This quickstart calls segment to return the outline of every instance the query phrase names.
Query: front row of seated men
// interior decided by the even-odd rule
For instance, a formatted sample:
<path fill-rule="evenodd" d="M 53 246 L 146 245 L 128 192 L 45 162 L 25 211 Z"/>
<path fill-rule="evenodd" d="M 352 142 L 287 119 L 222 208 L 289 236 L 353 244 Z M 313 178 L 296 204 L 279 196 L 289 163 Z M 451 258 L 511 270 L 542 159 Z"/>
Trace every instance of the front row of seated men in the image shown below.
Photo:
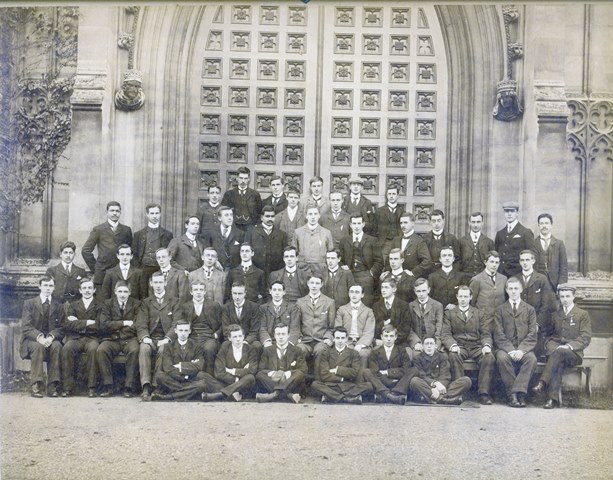
<path fill-rule="evenodd" d="M 520 279 L 510 278 L 505 286 L 509 300 L 497 308 L 491 320 L 470 304 L 471 290 L 461 285 L 457 290 L 458 305 L 445 311 L 442 323 L 426 313 L 443 306 L 428 297 L 428 281 L 415 281 L 416 300 L 410 304 L 393 297 L 397 287 L 393 278 L 383 279 L 381 305 L 375 305 L 375 312 L 362 303 L 363 289 L 357 283 L 349 288 L 349 303 L 336 310 L 333 301 L 321 293 L 322 279 L 313 274 L 308 281 L 309 293 L 294 304 L 283 303 L 284 287 L 280 281 L 271 284 L 271 300 L 262 306 L 245 299 L 245 285 L 232 285 L 232 300 L 221 307 L 215 302 L 205 300 L 205 285 L 197 280 L 191 285 L 192 300 L 182 304 L 166 291 L 163 272 L 153 274 L 150 280 L 152 294 L 141 302 L 132 298 L 128 281 L 116 281 L 114 297 L 98 304 L 92 279 L 83 278 L 79 284 L 82 298 L 64 306 L 52 298 L 54 280 L 50 277 L 40 278 L 40 295 L 24 302 L 21 355 L 32 360 L 31 375 L 32 397 L 42 397 L 43 361 L 48 361 L 48 396 L 71 396 L 75 389 L 75 368 L 84 353 L 89 397 L 95 397 L 99 375 L 102 386 L 100 397 L 111 397 L 113 389 L 112 361 L 120 353 L 126 354 L 125 398 L 135 395 L 139 374 L 143 400 L 229 399 L 237 401 L 258 391 L 256 398 L 260 403 L 282 398 L 298 403 L 306 393 L 307 362 L 313 359 L 315 379 L 310 387 L 325 402 L 362 403 L 362 395 L 374 392 L 377 401 L 404 405 L 407 396 L 428 403 L 460 404 L 464 393 L 471 387 L 471 380 L 464 375 L 464 360 L 473 358 L 479 366 L 478 391 L 481 404 L 491 404 L 490 387 L 496 362 L 511 407 L 525 407 L 529 383 L 536 367 L 537 322 L 535 309 L 521 299 L 522 287 Z M 575 288 L 564 284 L 559 289 L 561 307 L 553 316 L 553 333 L 545 341 L 547 364 L 533 393 L 547 395 L 545 409 L 557 406 L 563 370 L 580 364 L 591 338 L 590 315 L 574 305 Z M 397 307 L 414 311 L 391 317 L 395 303 Z"/>

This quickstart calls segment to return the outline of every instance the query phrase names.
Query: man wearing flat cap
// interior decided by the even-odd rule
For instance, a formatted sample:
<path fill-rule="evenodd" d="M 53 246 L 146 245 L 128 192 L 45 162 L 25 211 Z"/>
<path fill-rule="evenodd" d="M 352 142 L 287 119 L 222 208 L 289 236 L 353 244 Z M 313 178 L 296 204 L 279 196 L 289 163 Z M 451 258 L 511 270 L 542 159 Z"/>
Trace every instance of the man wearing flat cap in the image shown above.
<path fill-rule="evenodd" d="M 514 201 L 509 201 L 502 204 L 507 225 L 504 228 L 498 231 L 495 238 L 495 250 L 499 252 L 501 259 L 500 273 L 509 278 L 522 272 L 519 260 L 520 252 L 527 249 L 535 251 L 533 232 L 518 222 L 519 207 L 519 203 Z"/>
<path fill-rule="evenodd" d="M 574 301 L 576 288 L 568 284 L 561 284 L 558 290 L 561 306 L 553 315 L 552 319 L 553 325 L 553 335 L 545 341 L 545 346 L 547 361 L 545 368 L 537 385 L 533 388 L 533 392 L 538 395 L 546 393 L 547 399 L 544 405 L 544 409 L 552 409 L 560 406 L 559 398 L 562 376 L 566 369 L 579 365 L 583 362 L 584 350 L 591 342 L 591 319 L 587 312 L 575 306 Z"/>
<path fill-rule="evenodd" d="M 342 209 L 350 215 L 362 215 L 365 223 L 364 232 L 370 235 L 376 234 L 375 210 L 370 200 L 366 198 L 361 194 L 364 186 L 364 180 L 359 177 L 351 177 L 349 180 L 350 195 L 346 196 L 343 202 Z"/>

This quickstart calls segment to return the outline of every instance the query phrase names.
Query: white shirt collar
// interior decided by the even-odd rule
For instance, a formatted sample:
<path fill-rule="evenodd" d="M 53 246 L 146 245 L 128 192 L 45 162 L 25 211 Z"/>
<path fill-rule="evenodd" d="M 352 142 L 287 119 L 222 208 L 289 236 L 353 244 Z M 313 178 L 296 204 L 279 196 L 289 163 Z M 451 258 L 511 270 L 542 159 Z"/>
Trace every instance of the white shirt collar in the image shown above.
<path fill-rule="evenodd" d="M 41 300 L 41 303 L 44 303 L 46 299 L 49 299 L 49 302 L 51 302 L 51 297 L 46 297 L 41 294 L 39 296 Z"/>
<path fill-rule="evenodd" d="M 515 228 L 515 226 L 520 222 L 517 219 L 516 220 L 512 222 L 507 224 L 507 230 L 511 230 Z"/>
<path fill-rule="evenodd" d="M 354 241 L 362 242 L 361 241 L 363 236 L 363 232 L 359 233 L 361 234 L 353 234 L 353 237 Z"/>
<path fill-rule="evenodd" d="M 178 344 L 181 346 L 185 346 L 187 343 L 187 339 L 183 342 L 181 342 L 181 341 L 177 339 Z"/>
<path fill-rule="evenodd" d="M 185 234 L 187 238 L 191 240 L 192 241 L 193 241 L 197 238 L 196 237 L 195 235 L 188 232 L 185 233 Z"/>
<path fill-rule="evenodd" d="M 172 266 L 173 265 L 169 265 L 163 268 L 160 268 L 160 270 L 162 273 L 166 273 L 166 272 L 170 271 L 170 270 Z"/>
<path fill-rule="evenodd" d="M 443 272 L 448 273 L 449 273 L 453 270 L 453 266 L 448 267 L 442 266 L 441 268 Z"/>
<path fill-rule="evenodd" d="M 65 261 L 61 261 L 62 266 L 65 270 L 67 267 L 71 269 L 72 267 L 72 263 L 69 264 L 64 262 Z"/>
<path fill-rule="evenodd" d="M 510 299 L 509 300 L 510 305 L 513 306 L 515 304 L 516 306 L 520 306 L 519 305 L 521 301 L 521 297 L 520 299 L 514 301 Z"/>
<path fill-rule="evenodd" d="M 296 273 L 297 267 L 298 266 L 295 266 L 291 268 L 286 266 L 286 272 L 289 273 Z"/>
<path fill-rule="evenodd" d="M 392 270 L 391 273 L 394 275 L 401 275 L 404 270 L 403 270 L 401 266 L 400 268 L 396 270 Z"/>
<path fill-rule="evenodd" d="M 119 222 L 114 222 L 109 219 L 107 219 L 107 220 L 109 224 L 110 225 L 115 228 L 119 225 Z"/>
<path fill-rule="evenodd" d="M 89 299 L 82 298 L 83 304 L 84 304 L 86 309 L 89 308 L 90 304 L 93 302 L 94 298 L 93 297 Z"/>

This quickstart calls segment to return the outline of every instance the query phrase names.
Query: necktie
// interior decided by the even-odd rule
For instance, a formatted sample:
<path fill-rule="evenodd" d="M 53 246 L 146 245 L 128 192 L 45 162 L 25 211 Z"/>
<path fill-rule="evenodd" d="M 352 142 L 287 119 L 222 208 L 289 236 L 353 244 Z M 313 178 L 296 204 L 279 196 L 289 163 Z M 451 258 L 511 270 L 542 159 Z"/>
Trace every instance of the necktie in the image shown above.
<path fill-rule="evenodd" d="M 489 275 L 491 279 L 495 286 L 496 281 L 495 283 L 495 275 Z"/>
<path fill-rule="evenodd" d="M 278 355 L 280 359 L 283 358 L 286 352 L 286 349 L 278 349 Z"/>
<path fill-rule="evenodd" d="M 168 276 L 168 271 L 167 271 L 163 272 L 163 273 L 165 284 L 165 285 L 167 284 Z"/>
<path fill-rule="evenodd" d="M 546 251 L 548 250 L 550 243 L 550 238 L 542 238 L 543 250 Z"/>
<path fill-rule="evenodd" d="M 43 312 L 45 317 L 47 318 L 49 315 L 50 305 L 49 298 L 45 298 L 45 300 L 43 303 Z"/>
<path fill-rule="evenodd" d="M 160 306 L 163 302 L 163 297 L 157 297 L 157 301 L 159 305 L 160 303 Z"/>
<path fill-rule="evenodd" d="M 419 303 L 420 313 L 422 317 L 422 319 L 425 313 L 425 305 L 423 303 Z"/>
<path fill-rule="evenodd" d="M 354 248 L 358 249 L 360 247 L 360 243 L 357 238 L 354 238 L 354 240 L 353 244 Z"/>
<path fill-rule="evenodd" d="M 512 230 L 512 227 L 510 226 L 508 226 L 508 233 L 510 234 Z"/>
<path fill-rule="evenodd" d="M 353 198 L 353 205 L 356 206 L 358 205 L 358 200 L 357 198 Z"/>
<path fill-rule="evenodd" d="M 531 275 L 527 275 L 529 276 L 523 276 L 524 284 L 526 284 L 526 286 L 529 282 L 531 277 Z"/>
<path fill-rule="evenodd" d="M 278 201 L 279 200 L 275 197 L 273 197 L 272 200 L 272 205 L 275 206 L 277 205 Z"/>
<path fill-rule="evenodd" d="M 466 323 L 467 319 L 466 311 L 460 310 L 460 312 L 464 321 L 465 321 Z"/>
<path fill-rule="evenodd" d="M 211 277 L 212 272 L 211 269 L 207 269 L 206 271 L 205 269 L 205 273 L 206 279 L 210 279 Z"/>
<path fill-rule="evenodd" d="M 278 315 L 280 311 L 280 306 L 275 305 L 274 307 L 275 315 Z"/>
<path fill-rule="evenodd" d="M 240 319 L 242 311 L 242 305 L 241 307 L 235 306 L 237 318 Z"/>
<path fill-rule="evenodd" d="M 515 316 L 517 313 L 517 303 L 513 302 L 512 305 L 513 315 Z"/>
<path fill-rule="evenodd" d="M 391 310 L 392 304 L 391 306 L 391 302 L 385 301 L 385 304 L 386 308 L 388 311 Z"/>
<path fill-rule="evenodd" d="M 436 241 L 440 240 L 441 235 L 436 235 L 435 233 L 434 238 Z"/>
<path fill-rule="evenodd" d="M 333 271 L 329 271 L 330 277 L 333 278 L 335 277 L 336 271 L 332 272 Z"/>
<path fill-rule="evenodd" d="M 126 303 L 122 302 L 120 304 L 120 312 L 123 318 L 125 308 L 125 304 Z"/>
<path fill-rule="evenodd" d="M 194 240 L 192 240 L 192 244 L 194 248 L 197 248 L 197 242 L 194 238 Z"/>
<path fill-rule="evenodd" d="M 290 272 L 287 273 L 288 278 L 290 281 L 293 280 L 294 273 Z"/>
<path fill-rule="evenodd" d="M 333 213 L 333 216 L 334 220 L 338 220 L 338 213 Z"/>
<path fill-rule="evenodd" d="M 65 271 L 67 275 L 70 275 L 70 266 L 68 265 L 65 266 Z"/>
<path fill-rule="evenodd" d="M 117 227 L 112 225 L 111 226 L 111 230 L 115 233 L 117 229 Z"/>
<path fill-rule="evenodd" d="M 229 231 L 229 227 L 225 225 L 222 226 L 223 232 L 222 234 L 224 238 L 228 238 Z"/>
<path fill-rule="evenodd" d="M 122 275 L 124 280 L 128 279 L 127 278 L 127 273 L 128 273 L 127 269 L 122 269 Z"/>
<path fill-rule="evenodd" d="M 311 302 L 314 307 L 317 301 L 317 297 L 311 297 Z"/>
<path fill-rule="evenodd" d="M 248 266 L 243 266 L 242 269 L 243 267 L 243 272 L 246 273 L 248 272 L 249 268 Z"/>

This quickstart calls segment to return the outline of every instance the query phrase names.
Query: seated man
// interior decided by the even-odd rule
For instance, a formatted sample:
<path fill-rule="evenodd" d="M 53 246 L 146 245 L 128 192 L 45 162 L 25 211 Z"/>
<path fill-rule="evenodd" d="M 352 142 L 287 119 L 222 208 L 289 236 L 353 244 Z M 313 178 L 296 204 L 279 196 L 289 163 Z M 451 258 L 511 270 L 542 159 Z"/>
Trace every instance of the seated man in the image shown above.
<path fill-rule="evenodd" d="M 544 406 L 547 410 L 559 406 L 559 399 L 562 375 L 567 368 L 573 367 L 581 364 L 583 360 L 584 350 L 591 342 L 591 320 L 588 312 L 575 306 L 574 301 L 576 288 L 568 284 L 561 284 L 558 290 L 561 306 L 553 315 L 553 335 L 545 341 L 545 348 L 547 356 L 547 362 L 539 382 L 532 390 L 539 395 L 546 392 L 548 398 Z"/>
<path fill-rule="evenodd" d="M 238 402 L 242 400 L 243 396 L 251 393 L 256 384 L 255 376 L 258 361 L 255 349 L 245 342 L 244 332 L 241 326 L 237 324 L 227 326 L 229 341 L 223 343 L 218 353 L 215 363 L 215 378 L 205 372 L 201 373 L 206 385 L 206 392 L 202 393 L 202 401 L 210 401 L 229 399 Z"/>
<path fill-rule="evenodd" d="M 362 394 L 373 392 L 371 383 L 365 382 L 357 383 L 360 370 L 360 357 L 356 351 L 347 347 L 348 333 L 344 327 L 338 326 L 334 328 L 334 347 L 325 349 L 320 356 L 316 376 L 318 380 L 313 381 L 311 386 L 314 391 L 321 396 L 321 403 L 337 403 L 341 402 L 353 404 L 362 404 Z"/>
<path fill-rule="evenodd" d="M 214 372 L 214 363 L 222 338 L 222 310 L 220 305 L 214 301 L 208 301 L 206 298 L 206 288 L 203 282 L 196 278 L 191 286 L 192 300 L 182 304 L 182 317 L 191 324 L 191 338 L 195 340 L 197 344 L 202 346 L 204 358 L 204 370 L 212 375 Z"/>
<path fill-rule="evenodd" d="M 417 374 L 416 370 L 413 366 L 405 347 L 397 345 L 397 328 L 391 324 L 383 326 L 381 336 L 382 344 L 376 347 L 370 355 L 368 367 L 363 373 L 365 380 L 371 383 L 375 391 L 377 401 L 403 405 L 405 403 L 411 379 Z"/>
<path fill-rule="evenodd" d="M 470 389 L 472 383 L 469 377 L 463 376 L 456 379 L 450 383 L 451 378 L 450 367 L 447 355 L 437 350 L 436 345 L 436 340 L 431 337 L 426 337 L 423 342 L 424 347 L 423 354 L 417 357 L 414 361 L 414 365 L 418 372 L 416 376 L 412 378 L 409 385 L 409 389 L 412 394 L 420 395 L 419 399 L 428 403 L 438 403 L 446 405 L 459 405 L 463 402 L 462 395 Z"/>
<path fill-rule="evenodd" d="M 139 358 L 140 378 L 143 390 L 142 399 L 149 402 L 152 386 L 156 387 L 155 375 L 160 369 L 164 347 L 176 339 L 174 328 L 175 323 L 181 319 L 181 310 L 179 300 L 168 295 L 165 289 L 164 277 L 162 272 L 155 272 L 150 279 L 150 285 L 154 294 L 144 299 L 136 319 L 136 328 L 138 340 L 140 344 Z M 154 373 L 152 377 L 151 361 L 154 356 Z"/>
<path fill-rule="evenodd" d="M 437 349 L 440 350 L 442 343 L 441 337 L 443 320 L 443 305 L 439 302 L 430 298 L 430 288 L 427 280 L 420 278 L 415 283 L 414 291 L 417 299 L 410 303 L 411 327 L 409 338 L 410 355 L 414 357 L 424 350 L 422 340 L 427 337 L 435 338 L 437 345 Z"/>
<path fill-rule="evenodd" d="M 96 352 L 96 364 L 102 380 L 102 390 L 100 397 L 112 397 L 112 387 L 113 383 L 112 364 L 113 358 L 123 352 L 126 357 L 124 398 L 132 398 L 137 388 L 139 371 L 139 345 L 136 332 L 135 321 L 141 302 L 131 297 L 129 284 L 123 280 L 119 280 L 115 285 L 115 297 L 103 302 L 100 313 L 99 324 L 102 340 Z"/>
<path fill-rule="evenodd" d="M 527 388 L 537 363 L 537 359 L 534 353 L 537 338 L 536 313 L 532 306 L 521 300 L 522 286 L 518 278 L 513 277 L 507 281 L 506 290 L 510 300 L 496 309 L 494 320 L 492 327 L 494 342 L 497 349 L 496 354 L 497 365 L 507 393 L 509 406 L 516 408 L 526 406 L 526 398 Z"/>
<path fill-rule="evenodd" d="M 202 253 L 203 266 L 200 268 L 189 273 L 188 278 L 188 282 L 192 285 L 197 282 L 205 285 L 205 300 L 217 302 L 220 306 L 223 305 L 223 301 L 225 285 L 224 272 L 222 267 L 217 263 L 218 256 L 216 250 L 212 247 L 205 247 Z"/>
<path fill-rule="evenodd" d="M 457 296 L 458 300 L 458 308 L 446 311 L 443 319 L 442 340 L 449 353 L 449 359 L 451 366 L 452 376 L 454 380 L 464 376 L 464 367 L 463 362 L 467 359 L 473 359 L 479 366 L 478 388 L 479 396 L 479 402 L 484 405 L 491 405 L 490 389 L 495 363 L 495 358 L 492 352 L 491 319 L 483 317 L 479 310 L 470 305 L 471 292 L 468 286 L 461 286 L 458 290 Z"/>
<path fill-rule="evenodd" d="M 298 299 L 308 294 L 309 290 L 307 285 L 309 274 L 302 270 L 297 268 L 297 252 L 295 246 L 289 246 L 284 249 L 283 256 L 283 260 L 285 264 L 285 268 L 271 272 L 268 280 L 270 285 L 277 281 L 282 282 L 285 287 L 285 300 L 295 304 Z"/>
<path fill-rule="evenodd" d="M 85 353 L 85 370 L 87 371 L 88 397 L 92 398 L 96 396 L 97 373 L 96 366 L 96 351 L 99 345 L 99 333 L 98 322 L 101 304 L 94 298 L 95 288 L 92 279 L 85 277 L 80 282 L 81 299 L 69 304 L 63 326 L 65 336 L 61 356 L 62 373 L 64 386 L 63 397 L 70 397 L 75 389 L 75 365 L 81 361 L 81 353 Z"/>
<path fill-rule="evenodd" d="M 40 294 L 33 298 L 25 301 L 22 312 L 22 335 L 20 345 L 20 355 L 22 359 L 31 359 L 31 371 L 30 376 L 32 397 L 42 398 L 43 366 L 43 361 L 47 361 L 47 394 L 52 397 L 59 397 L 61 376 L 60 356 L 62 347 L 61 341 L 63 336 L 62 324 L 64 323 L 64 309 L 60 303 L 52 298 L 55 284 L 54 279 L 48 276 L 44 276 L 39 279 L 39 286 Z"/>
<path fill-rule="evenodd" d="M 206 389 L 206 384 L 202 377 L 202 370 L 204 363 L 203 347 L 190 337 L 191 330 L 190 323 L 182 319 L 175 323 L 174 331 L 176 335 L 176 341 L 168 345 L 164 350 L 160 369 L 156 375 L 158 390 L 151 394 L 150 400 L 155 401 L 174 400 L 185 401 L 201 395 Z"/>
<path fill-rule="evenodd" d="M 288 326 L 289 332 L 289 342 L 293 345 L 297 345 L 300 334 L 300 313 L 295 304 L 291 304 L 284 300 L 285 290 L 283 283 L 279 281 L 275 281 L 271 286 L 269 291 L 272 300 L 259 307 L 258 316 L 258 321 L 260 325 L 259 339 L 264 348 L 273 345 L 275 333 L 275 327 L 280 324 Z"/>
<path fill-rule="evenodd" d="M 275 344 L 265 347 L 259 363 L 259 369 L 256 378 L 260 387 L 266 393 L 256 393 L 257 402 L 267 402 L 286 398 L 295 403 L 299 403 L 301 399 L 300 392 L 304 391 L 307 372 L 307 367 L 303 352 L 297 347 L 289 343 L 289 327 L 283 323 L 279 323 L 274 327 Z"/>
<path fill-rule="evenodd" d="M 397 287 L 396 283 L 391 276 L 385 276 L 381 282 L 381 298 L 373 305 L 373 311 L 375 318 L 375 336 L 377 345 L 383 344 L 377 337 L 381 337 L 383 328 L 388 325 L 394 326 L 396 330 L 396 344 L 404 347 L 408 345 L 408 337 L 411 330 L 411 320 L 409 304 L 401 299 L 396 295 Z"/>
<path fill-rule="evenodd" d="M 133 258 L 132 249 L 129 245 L 123 244 L 118 247 L 117 252 L 117 257 L 120 263 L 112 268 L 106 271 L 103 281 L 102 290 L 102 298 L 106 300 L 112 298 L 115 288 L 115 284 L 119 281 L 124 281 L 128 283 L 130 287 L 131 296 L 139 301 L 146 296 L 147 292 L 146 284 L 143 284 L 143 276 L 141 270 L 130 265 Z"/>
<path fill-rule="evenodd" d="M 80 299 L 79 288 L 79 281 L 86 276 L 85 270 L 74 264 L 74 260 L 76 249 L 74 242 L 68 241 L 60 244 L 60 263 L 47 269 L 46 274 L 54 279 L 55 285 L 53 292 L 53 298 L 61 303 L 74 301 Z"/>
<path fill-rule="evenodd" d="M 343 326 L 348 332 L 347 346 L 359 353 L 362 368 L 366 368 L 368 364 L 368 357 L 372 349 L 372 344 L 374 339 L 375 325 L 375 318 L 372 310 L 362 303 L 364 295 L 363 289 L 361 285 L 355 284 L 349 288 L 350 303 L 342 306 L 337 310 L 335 320 L 335 326 Z"/>
<path fill-rule="evenodd" d="M 176 298 L 181 302 L 187 301 L 189 298 L 189 283 L 188 283 L 186 271 L 181 268 L 177 268 L 171 264 L 172 258 L 168 248 L 161 248 L 156 251 L 156 258 L 160 267 L 161 268 L 157 271 L 162 274 L 164 281 L 164 286 L 166 294 L 170 297 Z M 148 292 L 150 296 L 154 294 L 151 284 Z"/>
<path fill-rule="evenodd" d="M 238 283 L 244 284 L 246 288 L 246 299 L 259 305 L 265 302 L 266 293 L 266 282 L 264 272 L 253 264 L 252 259 L 254 255 L 254 249 L 249 243 L 243 243 L 240 248 L 241 264 L 229 270 L 226 280 L 226 288 L 224 297 L 224 301 L 228 301 L 231 297 L 231 289 L 233 284 Z"/>
<path fill-rule="evenodd" d="M 256 353 L 256 361 L 259 361 L 262 349 L 262 345 L 258 340 L 260 331 L 260 327 L 258 315 L 259 305 L 246 299 L 246 288 L 243 283 L 237 282 L 232 285 L 231 292 L 232 299 L 223 305 L 221 318 L 222 324 L 222 336 L 225 341 L 229 340 L 229 327 L 238 323 L 242 328 L 244 338 L 244 342 L 252 347 Z"/>

